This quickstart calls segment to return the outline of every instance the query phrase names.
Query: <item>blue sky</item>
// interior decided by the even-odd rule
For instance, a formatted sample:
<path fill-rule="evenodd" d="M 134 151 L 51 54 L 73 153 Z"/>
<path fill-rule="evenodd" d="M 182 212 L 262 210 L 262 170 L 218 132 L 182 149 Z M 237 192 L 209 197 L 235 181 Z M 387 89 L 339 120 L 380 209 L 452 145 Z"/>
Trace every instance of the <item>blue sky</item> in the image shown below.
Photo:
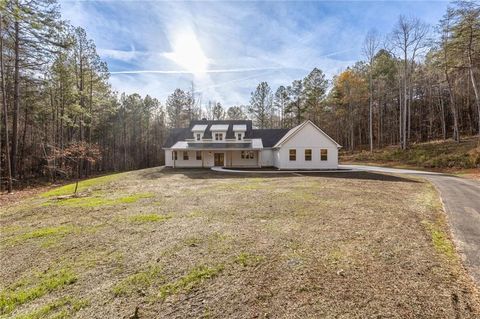
<path fill-rule="evenodd" d="M 106 61 L 112 74 L 110 80 L 113 88 L 119 92 L 146 94 L 159 98 L 163 103 L 168 95 L 176 88 L 189 90 L 193 81 L 197 95 L 205 105 L 209 100 L 221 102 L 225 106 L 248 103 L 251 93 L 260 81 L 267 81 L 274 91 L 279 85 L 289 85 L 293 80 L 303 78 L 315 67 L 322 69 L 329 78 L 362 58 L 362 43 L 367 32 L 374 27 L 380 35 L 386 35 L 391 31 L 400 14 L 415 16 L 434 27 L 445 11 L 448 1 L 341 1 L 291 2 L 279 1 L 255 2 L 209 1 L 205 2 L 127 1 L 84 1 L 60 0 L 62 16 L 74 25 L 85 28 L 89 37 L 95 41 L 99 55 Z"/>

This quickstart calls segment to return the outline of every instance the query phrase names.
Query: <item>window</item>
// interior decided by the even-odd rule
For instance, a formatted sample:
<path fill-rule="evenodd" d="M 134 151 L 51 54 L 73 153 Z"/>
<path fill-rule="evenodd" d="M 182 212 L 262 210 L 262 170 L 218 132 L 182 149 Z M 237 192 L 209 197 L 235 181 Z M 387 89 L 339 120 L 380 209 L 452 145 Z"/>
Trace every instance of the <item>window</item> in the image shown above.
<path fill-rule="evenodd" d="M 173 160 L 177 160 L 178 159 L 177 152 L 178 151 L 173 151 L 172 154 L 172 158 Z"/>
<path fill-rule="evenodd" d="M 311 161 L 312 159 L 312 150 L 310 149 L 305 149 L 305 161 Z"/>
<path fill-rule="evenodd" d="M 224 140 L 223 139 L 223 134 L 221 133 L 215 133 L 215 140 L 220 141 Z"/>
<path fill-rule="evenodd" d="M 202 160 L 202 155 L 201 151 L 197 151 L 196 154 L 196 160 Z"/>
<path fill-rule="evenodd" d="M 240 140 L 242 140 L 242 133 L 238 133 L 237 135 L 237 139 Z"/>
<path fill-rule="evenodd" d="M 320 155 L 321 161 L 327 161 L 328 159 L 328 150 L 326 149 L 321 149 L 320 151 Z"/>
<path fill-rule="evenodd" d="M 241 151 L 241 158 L 244 159 L 254 159 L 255 157 L 255 152 L 253 151 Z"/>
<path fill-rule="evenodd" d="M 184 151 L 183 154 L 183 160 L 189 160 L 188 152 L 186 151 Z"/>
<path fill-rule="evenodd" d="M 289 160 L 292 161 L 296 161 L 296 149 L 290 149 L 289 152 Z"/>
<path fill-rule="evenodd" d="M 199 141 L 201 140 L 201 135 L 202 134 L 198 133 L 196 135 L 196 140 Z"/>

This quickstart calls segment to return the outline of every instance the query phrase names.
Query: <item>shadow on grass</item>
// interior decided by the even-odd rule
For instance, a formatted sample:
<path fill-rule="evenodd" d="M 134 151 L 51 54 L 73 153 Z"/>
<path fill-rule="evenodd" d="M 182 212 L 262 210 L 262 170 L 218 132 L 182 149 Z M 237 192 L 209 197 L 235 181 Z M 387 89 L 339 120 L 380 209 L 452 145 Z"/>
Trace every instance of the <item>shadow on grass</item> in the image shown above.
<path fill-rule="evenodd" d="M 281 173 L 274 173 L 270 174 L 266 173 L 240 173 L 232 172 L 230 173 L 213 171 L 208 168 L 177 168 L 160 167 L 140 172 L 140 177 L 147 179 L 156 179 L 168 176 L 177 175 L 182 175 L 191 179 L 224 179 L 265 178 L 292 177 L 305 176 L 330 178 L 339 179 L 348 179 L 371 180 L 394 182 L 400 182 L 419 183 L 419 181 L 412 179 L 386 174 L 381 173 L 352 171 L 350 172 L 332 172 L 316 173 L 307 171 L 299 173 L 290 172 L 286 171 Z"/>

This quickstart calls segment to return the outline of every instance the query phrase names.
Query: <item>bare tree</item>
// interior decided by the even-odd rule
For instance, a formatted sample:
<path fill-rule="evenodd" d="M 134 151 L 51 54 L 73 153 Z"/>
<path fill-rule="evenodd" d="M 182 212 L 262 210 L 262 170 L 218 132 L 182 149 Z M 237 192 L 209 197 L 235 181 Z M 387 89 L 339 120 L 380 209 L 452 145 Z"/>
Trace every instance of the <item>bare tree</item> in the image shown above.
<path fill-rule="evenodd" d="M 380 46 L 379 38 L 376 30 L 370 30 L 367 34 L 363 46 L 363 52 L 368 61 L 369 65 L 369 111 L 369 134 L 370 152 L 373 152 L 373 82 L 372 78 L 373 68 L 373 63 L 375 55 Z"/>
<path fill-rule="evenodd" d="M 5 138 L 5 149 L 6 155 L 5 159 L 6 161 L 7 183 L 7 189 L 9 193 L 12 192 L 12 181 L 11 166 L 9 150 L 9 143 L 8 120 L 7 101 L 6 94 L 4 64 L 3 49 L 3 17 L 0 11 L 0 64 L 1 82 L 2 100 L 4 117 L 3 115 L 4 122 Z M 0 190 L 1 188 L 1 169 L 0 171 Z M 1 131 L 0 133 L 0 141 L 1 139 Z M 0 148 L 0 155 L 1 153 L 1 146 Z M 0 163 L 1 161 L 1 155 L 0 157 Z"/>
<path fill-rule="evenodd" d="M 401 109 L 402 117 L 401 129 L 402 137 L 401 145 L 404 150 L 408 147 L 407 122 L 409 115 L 408 109 L 410 105 L 410 99 L 409 95 L 410 89 L 410 74 L 413 72 L 414 62 L 421 51 L 427 47 L 427 38 L 429 30 L 428 26 L 417 18 L 411 17 L 406 17 L 401 15 L 391 35 L 391 40 L 395 51 L 398 52 L 402 60 L 403 68 L 402 90 L 403 94 Z"/>

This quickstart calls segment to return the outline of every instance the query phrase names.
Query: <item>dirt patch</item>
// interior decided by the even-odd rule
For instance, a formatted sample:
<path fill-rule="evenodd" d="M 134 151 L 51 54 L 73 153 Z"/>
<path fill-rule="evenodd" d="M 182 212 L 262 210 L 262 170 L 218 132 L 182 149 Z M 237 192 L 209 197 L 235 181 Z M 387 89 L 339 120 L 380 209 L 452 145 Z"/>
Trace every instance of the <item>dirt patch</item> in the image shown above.
<path fill-rule="evenodd" d="M 189 318 L 315 317 L 476 318 L 480 317 L 480 306 L 478 294 L 457 257 L 434 189 L 422 180 L 370 173 L 255 175 L 225 174 L 204 170 L 180 170 L 155 168 L 128 173 L 122 177 L 85 184 L 78 196 L 90 204 L 71 203 L 64 206 L 56 202 L 61 189 L 3 207 L 0 216 L 0 287 L 0 300 L 10 300 L 1 311 L 0 317 L 28 315 L 40 318 L 66 313 L 67 318 L 109 318 L 130 317 L 136 314 L 138 318 Z M 20 302 L 11 302 L 30 289 L 41 290 Z M 49 284 L 51 275 L 61 271 L 67 279 Z"/>

